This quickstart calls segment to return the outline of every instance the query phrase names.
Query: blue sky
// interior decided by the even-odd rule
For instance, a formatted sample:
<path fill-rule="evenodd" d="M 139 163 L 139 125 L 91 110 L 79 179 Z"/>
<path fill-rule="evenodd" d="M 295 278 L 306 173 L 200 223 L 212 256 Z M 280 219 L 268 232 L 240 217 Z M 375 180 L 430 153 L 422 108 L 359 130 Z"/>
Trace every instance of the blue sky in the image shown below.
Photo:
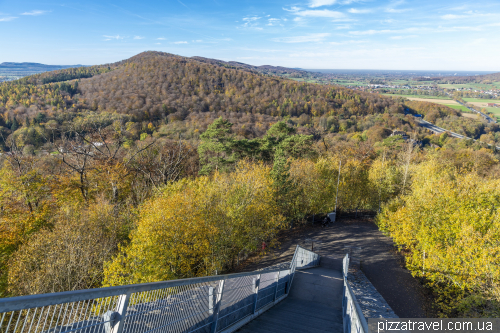
<path fill-rule="evenodd" d="M 74 1 L 52 1 L 0 0 L 0 61 L 35 62 L 50 64 L 100 64 L 122 60 L 146 50 L 158 50 L 186 56 L 199 56 L 244 62 L 255 65 L 265 64 L 304 68 L 357 69 L 458 70 L 500 71 L 500 0 L 452 1 L 430 0 L 408 1 L 328 0 L 244 0 L 236 1 L 218 0 L 108 1 L 104 0 Z"/>

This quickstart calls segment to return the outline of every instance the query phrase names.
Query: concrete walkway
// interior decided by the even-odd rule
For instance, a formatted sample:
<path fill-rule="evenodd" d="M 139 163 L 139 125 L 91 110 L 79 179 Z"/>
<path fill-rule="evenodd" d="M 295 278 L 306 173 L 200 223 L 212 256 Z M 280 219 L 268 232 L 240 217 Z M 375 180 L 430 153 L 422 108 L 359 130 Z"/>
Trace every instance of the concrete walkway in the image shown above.
<path fill-rule="evenodd" d="M 362 250 L 353 258 L 363 261 L 363 271 L 366 276 L 400 318 L 416 318 L 435 317 L 431 307 L 432 301 L 426 293 L 426 291 L 404 266 L 401 256 L 395 254 L 392 239 L 382 234 L 374 223 L 368 222 L 345 223 L 341 221 L 326 228 L 317 227 L 299 230 L 288 239 L 284 240 L 279 248 L 252 265 L 245 266 L 245 271 L 251 271 L 280 263 L 289 262 L 292 257 L 297 243 L 306 248 L 311 248 L 311 240 L 314 240 L 314 251 L 322 256 L 329 256 L 340 259 L 346 254 L 345 247 L 358 247 Z"/>
<path fill-rule="evenodd" d="M 245 333 L 255 332 L 260 333 L 314 332 L 320 333 L 329 332 L 342 332 L 342 300 L 343 282 L 341 270 L 341 261 L 322 256 L 320 267 L 297 271 L 293 281 L 289 296 L 284 300 L 240 329 L 238 332 Z"/>

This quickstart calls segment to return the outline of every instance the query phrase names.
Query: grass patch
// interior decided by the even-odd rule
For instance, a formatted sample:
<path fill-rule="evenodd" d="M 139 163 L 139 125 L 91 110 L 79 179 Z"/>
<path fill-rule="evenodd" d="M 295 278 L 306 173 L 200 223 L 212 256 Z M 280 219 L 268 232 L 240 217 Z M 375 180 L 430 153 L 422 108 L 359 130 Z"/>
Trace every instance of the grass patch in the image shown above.
<path fill-rule="evenodd" d="M 381 95 L 388 96 L 392 96 L 409 98 L 413 98 L 432 99 L 438 99 L 453 100 L 449 97 L 447 96 L 437 96 L 419 95 L 407 95 L 393 94 L 389 94 L 386 93 Z"/>
<path fill-rule="evenodd" d="M 460 105 L 455 105 L 447 104 L 443 104 L 446 106 L 454 109 L 459 110 L 462 112 L 468 113 L 472 113 L 467 107 Z"/>
<path fill-rule="evenodd" d="M 445 88 L 452 88 L 456 89 L 461 88 L 469 88 L 485 90 L 498 89 L 499 85 L 500 87 L 500 82 L 494 82 L 491 84 L 478 83 L 458 84 L 439 84 L 440 87 Z"/>
<path fill-rule="evenodd" d="M 500 100 L 488 99 L 469 98 L 468 98 L 463 98 L 464 101 L 469 102 L 486 103 L 496 103 L 500 104 Z"/>

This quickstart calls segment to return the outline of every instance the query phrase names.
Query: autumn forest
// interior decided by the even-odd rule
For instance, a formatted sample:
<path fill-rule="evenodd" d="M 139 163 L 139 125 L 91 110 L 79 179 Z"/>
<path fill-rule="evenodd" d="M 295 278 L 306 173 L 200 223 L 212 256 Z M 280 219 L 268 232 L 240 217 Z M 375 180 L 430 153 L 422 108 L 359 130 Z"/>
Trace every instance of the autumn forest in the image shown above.
<path fill-rule="evenodd" d="M 338 212 L 372 211 L 381 230 L 392 237 L 398 250 L 405 255 L 407 268 L 432 291 L 440 317 L 500 317 L 500 155 L 495 146 L 500 143 L 499 125 L 461 116 L 460 111 L 446 106 L 356 91 L 339 86 L 297 82 L 254 69 L 203 58 L 188 58 L 160 52 L 144 52 L 122 62 L 47 72 L 0 84 L 0 297 L 6 297 L 201 276 L 232 271 L 238 253 L 257 251 L 263 241 L 273 246 L 280 231 L 302 226 L 335 208 L 335 194 L 338 189 Z M 422 115 L 425 120 L 478 141 L 455 139 L 446 133 L 435 135 L 420 127 L 415 115 Z"/>

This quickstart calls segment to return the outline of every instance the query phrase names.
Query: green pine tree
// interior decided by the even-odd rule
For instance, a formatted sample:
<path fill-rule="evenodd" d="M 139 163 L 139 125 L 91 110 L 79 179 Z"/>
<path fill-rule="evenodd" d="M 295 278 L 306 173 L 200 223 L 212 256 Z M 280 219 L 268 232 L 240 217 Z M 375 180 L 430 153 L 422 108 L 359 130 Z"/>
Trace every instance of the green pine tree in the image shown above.
<path fill-rule="evenodd" d="M 227 120 L 220 117 L 211 124 L 204 133 L 200 135 L 201 143 L 198 148 L 198 152 L 201 166 L 200 174 L 210 174 L 213 170 L 226 171 L 236 162 L 235 146 L 235 142 L 231 128 L 232 124 Z"/>

